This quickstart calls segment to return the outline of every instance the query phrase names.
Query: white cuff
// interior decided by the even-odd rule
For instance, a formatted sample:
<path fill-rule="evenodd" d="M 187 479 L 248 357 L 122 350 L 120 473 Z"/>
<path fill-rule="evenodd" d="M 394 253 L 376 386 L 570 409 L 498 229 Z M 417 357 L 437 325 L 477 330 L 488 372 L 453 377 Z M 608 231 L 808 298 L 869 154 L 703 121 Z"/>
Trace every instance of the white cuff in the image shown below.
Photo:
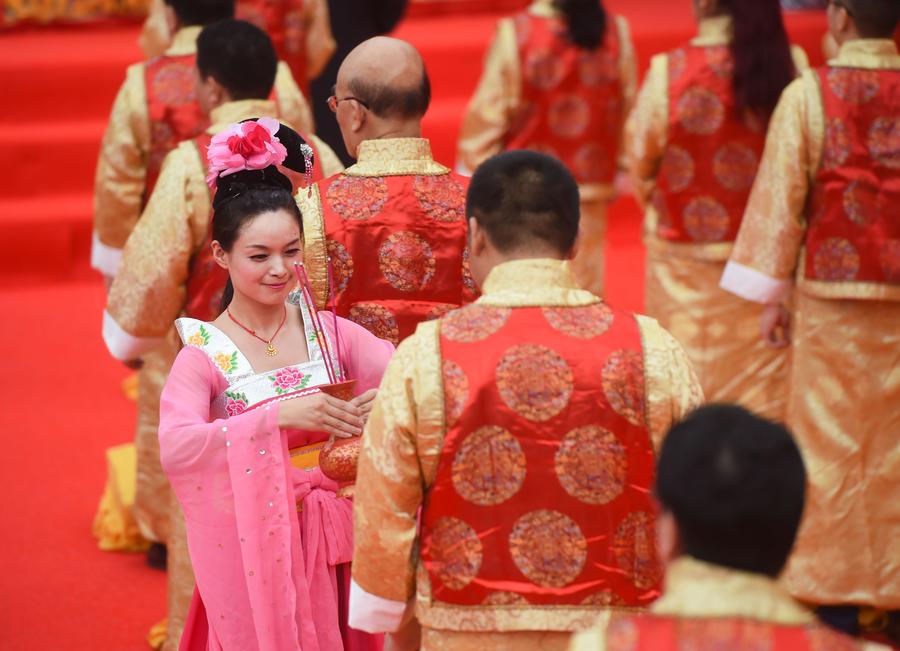
<path fill-rule="evenodd" d="M 117 359 L 124 361 L 130 361 L 139 358 L 146 353 L 160 346 L 164 341 L 164 337 L 136 337 L 123 330 L 108 311 L 104 310 L 102 330 L 103 338 L 111 355 Z"/>
<path fill-rule="evenodd" d="M 791 281 L 775 279 L 749 267 L 733 261 L 728 261 L 720 282 L 720 287 L 747 300 L 759 303 L 770 304 L 780 303 L 791 287 Z"/>
<path fill-rule="evenodd" d="M 92 236 L 92 242 L 90 263 L 92 267 L 108 277 L 115 277 L 121 262 L 122 254 L 122 250 L 103 244 L 95 231 Z"/>
<path fill-rule="evenodd" d="M 455 172 L 463 176 L 471 177 L 473 173 L 462 161 L 457 161 Z"/>
<path fill-rule="evenodd" d="M 349 627 L 371 633 L 385 633 L 398 631 L 404 623 L 407 609 L 412 607 L 413 601 L 403 602 L 385 599 L 368 593 L 357 584 L 355 580 L 351 580 L 351 584 L 349 600 Z"/>

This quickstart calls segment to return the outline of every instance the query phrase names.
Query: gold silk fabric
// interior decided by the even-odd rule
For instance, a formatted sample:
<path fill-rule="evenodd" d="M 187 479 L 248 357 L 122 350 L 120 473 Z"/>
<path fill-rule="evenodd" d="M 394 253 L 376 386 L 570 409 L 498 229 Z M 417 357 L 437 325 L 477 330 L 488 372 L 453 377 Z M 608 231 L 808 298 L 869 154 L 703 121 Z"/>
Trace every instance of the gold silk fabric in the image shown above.
<path fill-rule="evenodd" d="M 306 69 L 306 78 L 297 80 L 305 86 L 307 81 L 316 77 L 322 70 L 333 54 L 336 46 L 331 30 L 329 13 L 327 0 L 303 0 L 300 21 L 300 28 L 304 33 Z M 145 55 L 149 58 L 163 53 L 170 46 L 173 37 L 169 30 L 166 18 L 164 0 L 151 0 L 148 15 L 142 26 L 139 43 Z M 292 30 L 297 25 L 291 24 Z M 236 5 L 242 5 L 239 0 Z"/>
<path fill-rule="evenodd" d="M 651 200 L 660 168 L 669 148 L 669 54 L 661 54 L 654 57 L 626 127 L 626 153 L 637 196 L 645 211 L 644 239 L 647 250 L 646 267 L 645 312 L 660 322 L 684 347 L 696 371 L 708 400 L 739 403 L 766 417 L 783 420 L 788 390 L 786 383 L 790 362 L 790 349 L 770 349 L 759 339 L 759 307 L 747 304 L 719 288 L 719 279 L 732 248 L 732 242 L 687 243 L 667 241 L 657 236 L 658 212 Z M 691 45 L 701 47 L 728 45 L 731 32 L 730 16 L 700 20 L 698 36 L 691 41 Z M 807 58 L 801 48 L 793 47 L 792 52 L 797 70 L 807 67 Z"/>
<path fill-rule="evenodd" d="M 146 206 L 147 162 L 151 146 L 151 125 L 148 110 L 144 62 L 129 66 L 124 81 L 115 99 L 101 144 L 95 176 L 94 197 L 94 232 L 100 243 L 113 249 L 122 249 Z M 279 61 L 273 92 L 277 104 L 265 114 L 249 114 L 245 117 L 275 116 L 302 133 L 314 132 L 312 114 L 308 103 L 284 63 Z M 172 56 L 196 55 L 196 42 L 201 27 L 187 27 L 177 31 L 164 54 Z"/>
<path fill-rule="evenodd" d="M 881 645 L 854 641 L 826 630 L 817 622 L 813 613 L 799 604 L 774 580 L 768 577 L 710 564 L 684 555 L 670 564 L 666 576 L 666 593 L 649 608 L 653 615 L 674 619 L 684 634 L 679 649 L 710 648 L 735 649 L 726 642 L 727 636 L 744 625 L 747 633 L 758 632 L 762 635 L 756 640 L 740 636 L 740 649 L 770 649 L 772 645 L 767 630 L 777 636 L 780 628 L 804 628 L 811 648 L 871 651 L 888 651 Z M 569 651 L 624 651 L 638 648 L 636 633 L 641 627 L 626 626 L 636 622 L 627 617 L 610 621 L 602 619 L 588 630 L 575 635 L 568 646 Z M 657 640 L 654 649 L 666 650 L 665 642 L 672 644 L 674 640 Z M 688 634 L 692 631 L 705 634 L 699 639 Z M 640 648 L 652 648 L 645 641 Z M 816 645 L 817 639 L 828 644 Z"/>
<path fill-rule="evenodd" d="M 900 295 L 896 286 L 853 282 L 852 299 L 833 297 L 832 284 L 799 277 L 794 291 L 793 354 L 787 422 L 797 437 L 807 466 L 809 487 L 806 509 L 798 540 L 783 581 L 796 597 L 817 604 L 851 603 L 885 609 L 900 609 L 900 503 L 895 497 L 900 491 L 900 458 L 897 451 L 897 434 L 900 430 Z M 826 144 L 823 110 L 817 75 L 808 72 L 786 89 L 773 117 L 763 162 L 731 260 L 756 272 L 768 282 L 790 288 L 796 271 L 803 268 L 807 199 L 814 190 L 811 180 L 820 166 Z M 900 69 L 900 56 L 891 40 L 863 40 L 846 42 L 831 65 L 873 69 Z"/>
<path fill-rule="evenodd" d="M 362 589 L 375 596 L 403 603 L 415 597 L 416 613 L 429 649 L 485 647 L 497 640 L 496 632 L 518 631 L 503 648 L 509 648 L 514 638 L 523 644 L 546 643 L 548 649 L 560 648 L 561 639 L 535 631 L 570 630 L 572 616 L 561 607 L 513 604 L 507 609 L 469 607 L 462 609 L 432 601 L 429 579 L 418 555 L 417 513 L 433 485 L 447 427 L 438 322 L 420 323 L 416 333 L 401 343 L 386 372 L 364 435 L 357 482 L 370 488 L 356 495 L 354 515 L 355 546 L 353 577 Z M 702 402 L 702 392 L 683 350 L 654 320 L 638 316 L 637 321 L 644 351 L 645 401 L 647 424 L 656 450 L 671 424 Z M 580 306 L 595 304 L 598 298 L 576 287 L 562 261 L 541 259 L 506 262 L 491 270 L 476 305 L 501 307 Z"/>
<path fill-rule="evenodd" d="M 846 603 L 868 605 L 887 610 L 900 608 L 900 499 L 900 452 L 897 444 L 900 422 L 900 301 L 840 300 L 818 298 L 800 290 L 796 297 L 793 333 L 794 360 L 787 422 L 797 437 L 806 463 L 809 485 L 803 521 L 792 557 L 784 577 L 785 584 L 796 597 L 815 604 Z"/>

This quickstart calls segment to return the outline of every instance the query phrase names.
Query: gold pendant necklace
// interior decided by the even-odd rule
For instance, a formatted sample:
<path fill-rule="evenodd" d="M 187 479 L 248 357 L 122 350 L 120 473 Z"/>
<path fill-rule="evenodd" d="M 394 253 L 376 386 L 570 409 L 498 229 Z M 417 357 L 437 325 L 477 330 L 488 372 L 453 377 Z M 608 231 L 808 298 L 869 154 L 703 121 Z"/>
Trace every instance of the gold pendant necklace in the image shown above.
<path fill-rule="evenodd" d="M 279 333 L 286 321 L 287 313 L 285 305 L 284 310 L 284 314 L 281 322 L 277 329 L 271 338 L 267 340 L 257 335 L 255 331 L 249 328 L 236 319 L 231 312 L 229 308 L 226 308 L 228 315 L 232 321 L 257 339 L 266 344 L 266 355 L 270 357 L 274 357 L 278 355 L 278 351 L 272 343 Z"/>

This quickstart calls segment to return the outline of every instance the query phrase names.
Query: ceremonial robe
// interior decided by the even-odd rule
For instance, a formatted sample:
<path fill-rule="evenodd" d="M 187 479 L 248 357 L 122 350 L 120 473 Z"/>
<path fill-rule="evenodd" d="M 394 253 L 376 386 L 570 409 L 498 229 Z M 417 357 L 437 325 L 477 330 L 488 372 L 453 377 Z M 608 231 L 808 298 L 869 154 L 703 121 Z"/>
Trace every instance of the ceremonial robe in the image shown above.
<path fill-rule="evenodd" d="M 180 345 L 172 323 L 183 313 L 193 259 L 208 240 L 211 212 L 211 194 L 205 180 L 207 167 L 205 156 L 194 139 L 181 143 L 165 160 L 157 186 L 125 248 L 121 266 L 111 287 L 103 323 L 104 338 L 113 356 L 124 360 L 138 358 L 154 361 L 155 382 L 141 385 L 143 399 L 138 404 L 148 404 L 144 427 L 145 435 L 136 441 L 138 455 L 148 470 L 145 476 L 153 479 L 153 495 L 160 506 L 160 516 L 173 528 L 168 539 L 170 576 L 169 607 L 169 640 L 178 640 L 193 586 L 190 563 L 180 562 L 186 555 L 184 527 L 179 510 L 173 510 L 168 482 L 160 467 L 158 438 L 159 396 Z M 264 100 L 244 100 L 224 104 L 212 111 L 210 134 L 216 133 L 230 124 L 245 119 L 277 115 L 275 103 Z M 341 168 L 340 163 L 332 151 L 314 136 L 305 136 L 321 161 L 323 170 L 332 173 Z"/>
<path fill-rule="evenodd" d="M 581 236 L 578 254 L 570 265 L 580 286 L 599 296 L 603 291 L 606 206 L 615 197 L 614 180 L 619 163 L 623 126 L 632 104 L 637 86 L 636 58 L 627 21 L 623 17 L 608 14 L 608 25 L 602 46 L 593 51 L 580 49 L 567 40 L 565 22 L 551 0 L 537 0 L 524 12 L 498 22 L 494 40 L 487 54 L 481 79 L 462 122 L 458 150 L 458 169 L 471 174 L 484 159 L 508 149 L 532 149 L 556 156 L 565 163 L 577 180 L 581 198 Z"/>
<path fill-rule="evenodd" d="M 652 319 L 615 310 L 576 286 L 561 260 L 522 260 L 501 264 L 489 273 L 481 299 L 434 322 L 423 323 L 399 348 L 387 370 L 367 427 L 359 465 L 357 502 L 350 626 L 372 631 L 396 631 L 408 605 L 423 627 L 422 649 L 564 649 L 570 632 L 588 626 L 599 612 L 644 607 L 659 595 L 661 570 L 656 559 L 653 509 L 650 498 L 656 453 L 668 428 L 701 401 L 703 395 L 680 345 Z"/>
<path fill-rule="evenodd" d="M 679 49 L 654 57 L 626 129 L 626 150 L 638 198 L 645 208 L 644 240 L 647 248 L 645 298 L 646 312 L 667 328 L 686 349 L 709 401 L 737 402 L 762 415 L 783 420 L 790 358 L 790 350 L 769 348 L 759 338 L 758 310 L 721 290 L 717 285 L 741 221 L 765 142 L 765 124 L 752 116 L 738 113 L 732 92 L 731 18 L 726 16 L 700 20 L 698 37 Z M 806 67 L 806 58 L 801 48 L 792 48 L 797 69 Z"/>
<path fill-rule="evenodd" d="M 237 0 L 236 5 L 236 18 L 253 23 L 269 34 L 279 58 L 289 66 L 294 77 L 308 96 L 309 81 L 320 73 L 334 53 L 336 46 L 332 34 L 327 0 Z M 152 0 L 147 18 L 143 24 L 139 41 L 142 49 L 147 57 L 157 56 L 168 48 L 172 38 L 166 19 L 164 0 Z"/>
<path fill-rule="evenodd" d="M 477 290 L 467 268 L 465 193 L 469 181 L 433 160 L 429 140 L 418 138 L 401 138 L 364 141 L 359 145 L 358 162 L 341 173 L 316 183 L 311 191 L 299 190 L 297 199 L 303 214 L 305 243 L 304 258 L 318 305 L 334 302 L 338 315 L 364 326 L 374 334 L 395 344 L 413 333 L 418 322 L 437 317 L 476 298 Z"/>
<path fill-rule="evenodd" d="M 675 651 L 687 649 L 727 649 L 731 651 L 818 651 L 828 649 L 852 651 L 888 651 L 880 644 L 858 642 L 819 623 L 812 612 L 798 604 L 776 581 L 765 576 L 713 565 L 685 556 L 674 561 L 666 571 L 665 594 L 650 607 L 651 613 L 618 616 L 600 620 L 588 630 L 573 637 L 568 651 Z"/>
<path fill-rule="evenodd" d="M 849 40 L 825 68 L 807 72 L 786 89 L 772 119 L 766 149 L 735 247 L 722 278 L 722 287 L 750 301 L 775 304 L 786 299 L 793 289 L 792 366 L 786 422 L 797 436 L 807 467 L 809 488 L 803 522 L 784 581 L 794 596 L 816 604 L 859 604 L 885 609 L 900 609 L 900 503 L 891 497 L 900 493 L 900 457 L 897 446 L 900 418 L 900 214 L 900 58 L 894 42 L 887 40 Z"/>

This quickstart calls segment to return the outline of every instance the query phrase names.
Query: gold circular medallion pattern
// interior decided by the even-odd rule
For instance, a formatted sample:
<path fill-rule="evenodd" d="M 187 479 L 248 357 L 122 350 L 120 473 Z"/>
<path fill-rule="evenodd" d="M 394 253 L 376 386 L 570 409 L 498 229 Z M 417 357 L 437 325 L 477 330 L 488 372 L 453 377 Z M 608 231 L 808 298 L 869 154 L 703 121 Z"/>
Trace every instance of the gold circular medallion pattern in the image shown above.
<path fill-rule="evenodd" d="M 332 266 L 332 279 L 334 290 L 337 293 L 344 291 L 353 275 L 354 265 L 353 259 L 347 250 L 340 242 L 327 238 L 326 245 L 327 254 Z"/>
<path fill-rule="evenodd" d="M 832 67 L 827 74 L 828 86 L 837 97 L 846 102 L 853 104 L 863 104 L 869 102 L 878 94 L 880 86 L 879 72 L 872 70 Z"/>
<path fill-rule="evenodd" d="M 469 384 L 468 379 L 461 367 L 453 361 L 445 359 L 442 363 L 442 369 L 445 403 L 445 416 L 449 427 L 454 426 L 462 413 L 469 394 Z"/>
<path fill-rule="evenodd" d="M 496 382 L 499 393 L 505 405 L 522 417 L 534 422 L 545 422 L 557 415 L 567 406 L 574 387 L 573 373 L 563 357 L 549 348 L 535 344 L 521 344 L 509 348 L 503 355 L 496 369 Z"/>
<path fill-rule="evenodd" d="M 622 521 L 616 531 L 611 547 L 617 563 L 637 588 L 644 589 L 651 588 L 662 579 L 662 570 L 656 555 L 655 542 L 655 524 L 652 516 L 645 512 L 632 512 Z"/>
<path fill-rule="evenodd" d="M 844 238 L 830 238 L 820 245 L 814 253 L 813 264 L 817 278 L 825 280 L 851 280 L 858 274 L 860 266 L 860 256 L 856 249 L 850 241 Z"/>
<path fill-rule="evenodd" d="M 832 169 L 838 167 L 843 164 L 849 156 L 851 144 L 848 129 L 840 118 L 830 118 L 826 120 L 825 138 L 823 146 L 822 165 L 824 169 Z"/>
<path fill-rule="evenodd" d="M 353 305 L 350 309 L 348 319 L 365 328 L 377 337 L 391 342 L 395 344 L 399 343 L 399 327 L 395 317 L 387 308 L 376 303 L 363 302 Z"/>
<path fill-rule="evenodd" d="M 511 312 L 509 308 L 494 307 L 471 304 L 460 309 L 450 312 L 441 322 L 441 334 L 452 341 L 462 343 L 469 343 L 483 340 L 498 331 L 506 324 Z"/>
<path fill-rule="evenodd" d="M 729 231 L 730 221 L 728 213 L 724 206 L 712 197 L 703 196 L 692 199 L 685 208 L 683 214 L 685 229 L 694 241 L 701 242 L 712 242 L 721 241 Z"/>
<path fill-rule="evenodd" d="M 326 193 L 327 204 L 343 219 L 352 220 L 366 220 L 378 214 L 382 209 L 388 198 L 388 186 L 382 177 L 376 177 L 340 176 L 330 184 Z"/>
<path fill-rule="evenodd" d="M 462 520 L 454 517 L 442 517 L 437 520 L 429 536 L 434 572 L 445 586 L 452 590 L 460 590 L 468 585 L 477 575 L 480 570 L 483 554 L 482 544 L 473 528 Z"/>
<path fill-rule="evenodd" d="M 434 275 L 436 263 L 431 247 L 426 240 L 417 234 L 410 231 L 399 231 L 389 236 L 382 244 L 379 250 L 379 266 L 386 280 L 395 288 L 401 291 L 410 292 L 420 291 L 426 287 Z"/>
<path fill-rule="evenodd" d="M 611 327 L 614 317 L 612 309 L 604 303 L 597 303 L 581 307 L 542 307 L 542 312 L 548 323 L 556 330 L 568 336 L 580 339 L 590 339 L 602 335 Z"/>
<path fill-rule="evenodd" d="M 629 350 L 619 350 L 614 352 L 608 357 L 602 372 L 602 384 L 605 396 L 614 410 L 634 425 L 641 425 L 645 423 L 644 412 L 644 393 L 643 360 L 640 352 Z"/>
<path fill-rule="evenodd" d="M 464 439 L 456 453 L 451 468 L 452 483 L 457 493 L 467 501 L 482 506 L 496 505 L 504 502 L 520 491 L 526 476 L 526 458 L 518 441 L 509 431 L 497 426 L 488 425 L 475 430 Z"/>
<path fill-rule="evenodd" d="M 555 469 L 557 477 L 565 491 L 577 500 L 590 504 L 607 504 L 621 495 L 626 483 L 628 471 L 628 461 L 626 449 L 614 434 L 597 425 L 592 425 L 574 429 L 564 436 L 555 456 Z"/>
<path fill-rule="evenodd" d="M 558 588 L 564 587 L 576 579 L 581 572 L 587 559 L 587 542 L 581 530 L 573 520 L 561 512 L 550 510 L 537 510 L 526 514 L 517 520 L 510 535 L 509 542 L 510 553 L 518 569 L 532 582 L 543 587 Z"/>
<path fill-rule="evenodd" d="M 725 108 L 718 96 L 712 91 L 698 86 L 694 86 L 686 90 L 678 100 L 675 107 L 677 119 L 684 129 L 693 134 L 708 135 L 716 132 L 722 125 L 725 115 Z"/>
<path fill-rule="evenodd" d="M 868 135 L 868 148 L 871 156 L 881 164 L 894 170 L 900 169 L 900 115 L 890 117 L 878 117 L 871 126 Z"/>
<path fill-rule="evenodd" d="M 694 161 L 690 153 L 685 149 L 676 145 L 672 145 L 667 148 L 662 160 L 660 170 L 660 176 L 668 186 L 669 191 L 675 193 L 680 192 L 688 188 L 693 180 L 695 171 Z"/>
<path fill-rule="evenodd" d="M 719 183 L 726 189 L 737 192 L 744 192 L 751 188 L 755 179 L 759 162 L 756 153 L 748 146 L 738 143 L 726 143 L 715 153 L 713 161 L 714 175 Z"/>

